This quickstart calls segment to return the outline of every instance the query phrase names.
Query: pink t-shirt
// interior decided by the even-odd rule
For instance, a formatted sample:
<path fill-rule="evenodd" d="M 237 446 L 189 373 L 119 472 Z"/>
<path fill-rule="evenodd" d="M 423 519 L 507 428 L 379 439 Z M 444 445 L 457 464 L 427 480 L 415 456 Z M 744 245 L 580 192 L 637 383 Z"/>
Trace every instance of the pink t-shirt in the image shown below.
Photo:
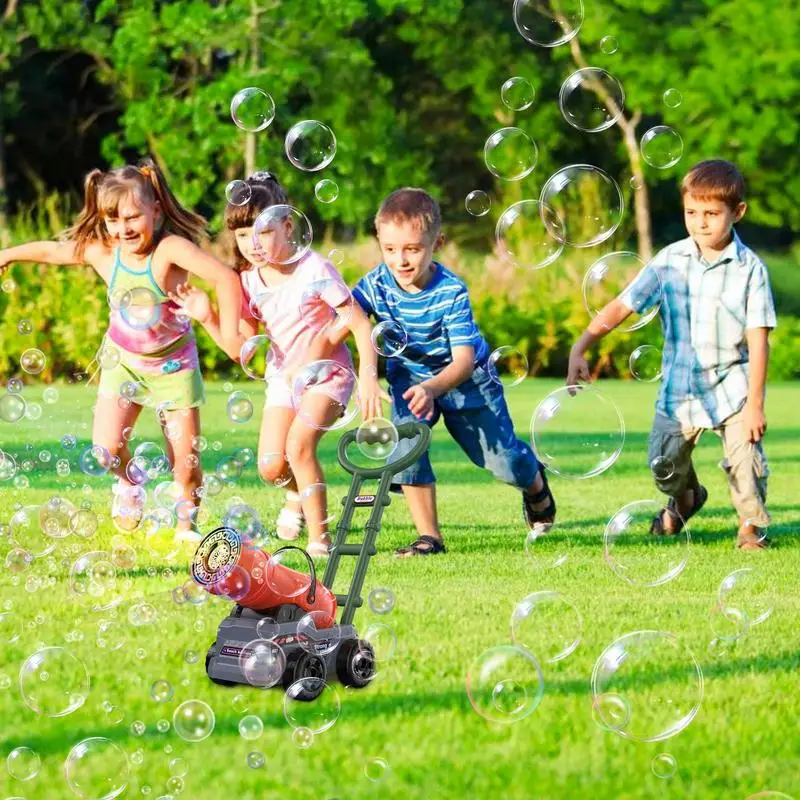
<path fill-rule="evenodd" d="M 316 336 L 337 316 L 333 308 L 346 304 L 352 309 L 353 297 L 342 278 L 333 265 L 315 252 L 311 251 L 297 263 L 291 276 L 281 284 L 273 287 L 267 286 L 256 267 L 241 273 L 243 296 L 242 315 L 255 318 L 263 324 L 265 334 L 270 338 L 272 355 L 265 378 L 272 378 L 285 364 L 303 364 L 306 360 L 305 354 Z M 353 364 L 348 347 L 342 342 L 328 358 L 352 370 Z"/>

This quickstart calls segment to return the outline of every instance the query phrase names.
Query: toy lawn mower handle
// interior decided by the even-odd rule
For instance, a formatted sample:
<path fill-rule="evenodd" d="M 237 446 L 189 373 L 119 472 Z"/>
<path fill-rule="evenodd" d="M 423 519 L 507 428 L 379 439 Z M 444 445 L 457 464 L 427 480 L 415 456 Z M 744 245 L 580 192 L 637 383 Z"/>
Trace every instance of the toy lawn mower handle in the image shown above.
<path fill-rule="evenodd" d="M 310 571 L 311 580 L 307 600 L 309 604 L 313 604 L 315 600 L 317 584 L 316 570 L 313 561 L 307 551 L 299 547 L 288 545 L 287 546 L 283 546 L 274 551 L 270 556 L 274 558 L 279 553 L 291 549 L 299 551 L 307 559 Z"/>
<path fill-rule="evenodd" d="M 399 440 L 408 439 L 419 437 L 419 440 L 409 452 L 396 460 L 392 460 L 383 467 L 360 467 L 352 463 L 347 454 L 347 449 L 356 439 L 357 429 L 348 430 L 339 440 L 337 454 L 340 465 L 351 474 L 357 474 L 365 478 L 379 478 L 387 471 L 394 475 L 406 469 L 418 460 L 427 449 L 430 443 L 432 435 L 430 426 L 418 422 L 408 422 L 397 426 Z"/>

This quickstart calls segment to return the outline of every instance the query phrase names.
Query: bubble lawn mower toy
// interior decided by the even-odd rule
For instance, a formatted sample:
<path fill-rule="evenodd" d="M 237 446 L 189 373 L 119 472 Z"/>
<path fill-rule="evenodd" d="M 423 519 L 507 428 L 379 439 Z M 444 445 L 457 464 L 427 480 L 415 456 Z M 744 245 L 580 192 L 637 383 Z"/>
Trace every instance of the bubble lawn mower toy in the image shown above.
<path fill-rule="evenodd" d="M 392 477 L 415 462 L 429 446 L 432 430 L 422 423 L 412 422 L 397 426 L 399 440 L 419 438 L 408 453 L 382 467 L 359 467 L 350 460 L 346 451 L 356 438 L 356 430 L 347 431 L 338 442 L 338 462 L 353 476 L 321 583 L 317 578 L 314 563 L 304 550 L 288 545 L 269 555 L 228 526 L 215 529 L 200 542 L 192 562 L 192 578 L 208 592 L 236 601 L 236 607 L 220 622 L 216 640 L 208 651 L 205 662 L 207 674 L 214 683 L 231 686 L 241 684 L 265 688 L 281 683 L 286 689 L 302 681 L 293 691 L 295 700 L 313 701 L 322 691 L 329 676 L 335 676 L 344 685 L 363 689 L 376 674 L 376 658 L 370 643 L 360 639 L 352 622 L 356 609 L 364 604 L 360 595 L 370 558 L 377 553 L 375 544 L 384 508 L 391 503 L 389 495 Z M 352 581 L 346 595 L 331 592 L 341 558 L 345 556 L 358 557 Z M 346 542 L 356 508 L 372 508 L 361 543 Z M 310 575 L 283 566 L 275 556 L 287 550 L 297 550 L 308 559 Z M 360 493 L 364 479 L 379 479 L 375 495 Z M 337 610 L 343 611 L 337 624 Z"/>

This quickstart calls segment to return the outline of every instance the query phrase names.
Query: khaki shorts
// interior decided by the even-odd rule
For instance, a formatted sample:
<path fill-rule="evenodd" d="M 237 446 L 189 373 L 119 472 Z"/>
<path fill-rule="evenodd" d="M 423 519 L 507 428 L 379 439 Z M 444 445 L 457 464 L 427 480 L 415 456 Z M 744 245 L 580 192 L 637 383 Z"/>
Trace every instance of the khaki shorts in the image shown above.
<path fill-rule="evenodd" d="M 743 421 L 743 410 L 739 410 L 713 430 L 722 440 L 725 457 L 720 464 L 727 476 L 733 505 L 741 518 L 759 527 L 767 527 L 772 520 L 765 507 L 767 492 L 768 464 L 761 443 L 750 443 Z M 657 412 L 649 439 L 648 457 L 658 488 L 667 495 L 674 497 L 700 485 L 691 458 L 694 448 L 706 429 L 687 426 Z M 668 466 L 667 471 L 653 470 L 653 463 L 658 458 L 665 459 Z"/>

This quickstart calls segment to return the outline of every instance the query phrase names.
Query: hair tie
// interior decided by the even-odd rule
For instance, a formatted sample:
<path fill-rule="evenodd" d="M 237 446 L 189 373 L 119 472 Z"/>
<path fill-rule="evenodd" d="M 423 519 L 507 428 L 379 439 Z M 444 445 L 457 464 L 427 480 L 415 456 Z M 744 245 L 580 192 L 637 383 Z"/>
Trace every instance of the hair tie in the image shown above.
<path fill-rule="evenodd" d="M 148 166 L 142 166 L 139 171 L 142 175 L 148 179 L 152 179 L 153 170 Z"/>
<path fill-rule="evenodd" d="M 265 181 L 270 180 L 274 180 L 274 176 L 268 171 L 264 170 L 255 172 L 248 177 L 248 180 Z"/>

